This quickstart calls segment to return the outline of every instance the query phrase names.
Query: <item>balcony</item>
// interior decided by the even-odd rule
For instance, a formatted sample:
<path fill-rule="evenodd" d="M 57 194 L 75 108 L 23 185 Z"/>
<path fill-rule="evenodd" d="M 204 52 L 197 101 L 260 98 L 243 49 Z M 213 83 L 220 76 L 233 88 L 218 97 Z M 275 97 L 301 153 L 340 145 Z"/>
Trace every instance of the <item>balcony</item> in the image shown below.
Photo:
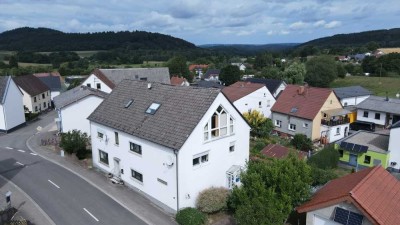
<path fill-rule="evenodd" d="M 341 117 L 343 118 L 340 118 L 336 120 L 330 120 L 322 119 L 321 121 L 321 125 L 332 126 L 336 126 L 340 125 L 347 124 L 350 122 L 350 119 L 345 117 Z"/>

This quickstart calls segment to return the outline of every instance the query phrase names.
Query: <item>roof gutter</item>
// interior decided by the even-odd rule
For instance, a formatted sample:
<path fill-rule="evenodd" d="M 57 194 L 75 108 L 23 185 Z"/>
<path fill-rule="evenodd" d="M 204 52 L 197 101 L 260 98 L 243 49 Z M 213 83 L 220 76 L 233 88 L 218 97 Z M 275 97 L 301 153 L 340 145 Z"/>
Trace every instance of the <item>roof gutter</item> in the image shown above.
<path fill-rule="evenodd" d="M 176 167 L 176 193 L 177 209 L 177 213 L 179 210 L 179 177 L 178 170 L 179 166 L 178 159 L 178 151 L 176 150 L 174 150 L 175 157 Z"/>

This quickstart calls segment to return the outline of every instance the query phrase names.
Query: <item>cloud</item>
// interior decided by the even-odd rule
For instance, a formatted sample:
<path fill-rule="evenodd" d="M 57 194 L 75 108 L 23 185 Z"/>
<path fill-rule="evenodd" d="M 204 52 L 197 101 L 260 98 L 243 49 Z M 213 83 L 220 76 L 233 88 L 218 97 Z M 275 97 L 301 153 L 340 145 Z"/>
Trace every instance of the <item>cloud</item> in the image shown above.
<path fill-rule="evenodd" d="M 308 23 L 306 23 L 302 21 L 297 21 L 299 22 L 295 22 L 289 25 L 289 29 L 294 30 L 301 30 L 309 27 L 311 25 Z"/>
<path fill-rule="evenodd" d="M 334 28 L 339 27 L 341 26 L 341 22 L 339 21 L 332 21 L 324 25 L 325 28 L 330 29 Z"/>
<path fill-rule="evenodd" d="M 320 20 L 315 22 L 314 22 L 313 26 L 316 27 L 320 27 L 325 25 L 326 23 L 326 21 L 324 20 Z"/>

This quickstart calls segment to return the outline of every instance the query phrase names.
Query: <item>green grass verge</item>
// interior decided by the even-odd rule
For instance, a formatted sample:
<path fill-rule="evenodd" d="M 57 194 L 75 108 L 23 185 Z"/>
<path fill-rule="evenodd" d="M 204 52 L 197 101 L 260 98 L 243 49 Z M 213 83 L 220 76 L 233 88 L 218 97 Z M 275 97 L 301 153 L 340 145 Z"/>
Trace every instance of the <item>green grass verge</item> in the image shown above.
<path fill-rule="evenodd" d="M 388 96 L 395 99 L 396 94 L 400 92 L 400 77 L 377 77 L 355 76 L 350 76 L 343 79 L 340 78 L 331 83 L 331 88 L 340 87 L 344 87 L 348 86 L 359 85 L 373 92 L 374 95 L 382 96 L 386 96 L 386 92 L 388 92 Z"/>

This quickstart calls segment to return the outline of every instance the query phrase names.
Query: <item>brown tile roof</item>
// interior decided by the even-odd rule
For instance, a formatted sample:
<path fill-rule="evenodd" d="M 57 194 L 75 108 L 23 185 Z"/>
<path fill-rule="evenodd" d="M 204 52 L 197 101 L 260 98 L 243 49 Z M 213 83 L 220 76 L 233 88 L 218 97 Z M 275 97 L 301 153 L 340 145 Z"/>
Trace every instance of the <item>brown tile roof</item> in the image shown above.
<path fill-rule="evenodd" d="M 341 202 L 346 201 L 352 203 L 374 224 L 387 225 L 398 224 L 400 220 L 400 215 L 398 212 L 398 208 L 400 200 L 400 182 L 388 172 L 380 166 L 370 168 L 333 180 L 328 183 L 316 193 L 310 201 L 297 208 L 299 213 L 312 211 L 318 209 L 334 205 Z"/>
<path fill-rule="evenodd" d="M 222 91 L 225 95 L 231 102 L 235 102 L 235 101 L 240 99 L 245 96 L 265 86 L 262 84 L 239 81 L 229 86 L 222 89 Z"/>
<path fill-rule="evenodd" d="M 171 78 L 171 85 L 178 86 L 182 85 L 182 83 L 186 81 L 186 79 L 182 77 L 174 76 Z"/>
<path fill-rule="evenodd" d="M 28 93 L 29 95 L 34 96 L 50 90 L 48 86 L 45 84 L 38 78 L 32 75 L 23 75 L 25 76 L 21 76 L 13 77 L 14 82 L 22 89 Z"/>
<path fill-rule="evenodd" d="M 205 69 L 209 67 L 208 66 L 207 64 L 191 64 L 193 65 L 189 65 L 189 71 L 192 71 L 197 68 Z"/>
<path fill-rule="evenodd" d="M 284 158 L 289 155 L 290 149 L 286 148 L 286 147 L 276 144 L 269 144 L 261 150 L 261 153 L 266 156 L 272 158 Z M 307 155 L 307 153 L 306 152 L 298 151 L 298 155 L 300 159 L 304 159 Z"/>
<path fill-rule="evenodd" d="M 91 73 L 97 76 L 97 78 L 98 78 L 109 87 L 112 89 L 114 89 L 116 85 L 109 79 L 107 77 L 100 69 L 96 69 Z"/>
<path fill-rule="evenodd" d="M 320 111 L 323 105 L 329 96 L 332 92 L 332 90 L 327 88 L 305 87 L 302 93 L 299 92 L 301 86 L 295 85 L 288 85 L 284 91 L 280 95 L 276 102 L 273 106 L 271 110 L 272 112 L 276 112 L 306 119 L 313 120 Z M 294 110 L 292 109 L 297 109 L 296 112 L 290 112 Z"/>
<path fill-rule="evenodd" d="M 52 76 L 61 77 L 60 73 L 58 72 L 49 72 L 47 73 L 34 73 L 33 75 L 37 77 L 45 77 Z"/>

